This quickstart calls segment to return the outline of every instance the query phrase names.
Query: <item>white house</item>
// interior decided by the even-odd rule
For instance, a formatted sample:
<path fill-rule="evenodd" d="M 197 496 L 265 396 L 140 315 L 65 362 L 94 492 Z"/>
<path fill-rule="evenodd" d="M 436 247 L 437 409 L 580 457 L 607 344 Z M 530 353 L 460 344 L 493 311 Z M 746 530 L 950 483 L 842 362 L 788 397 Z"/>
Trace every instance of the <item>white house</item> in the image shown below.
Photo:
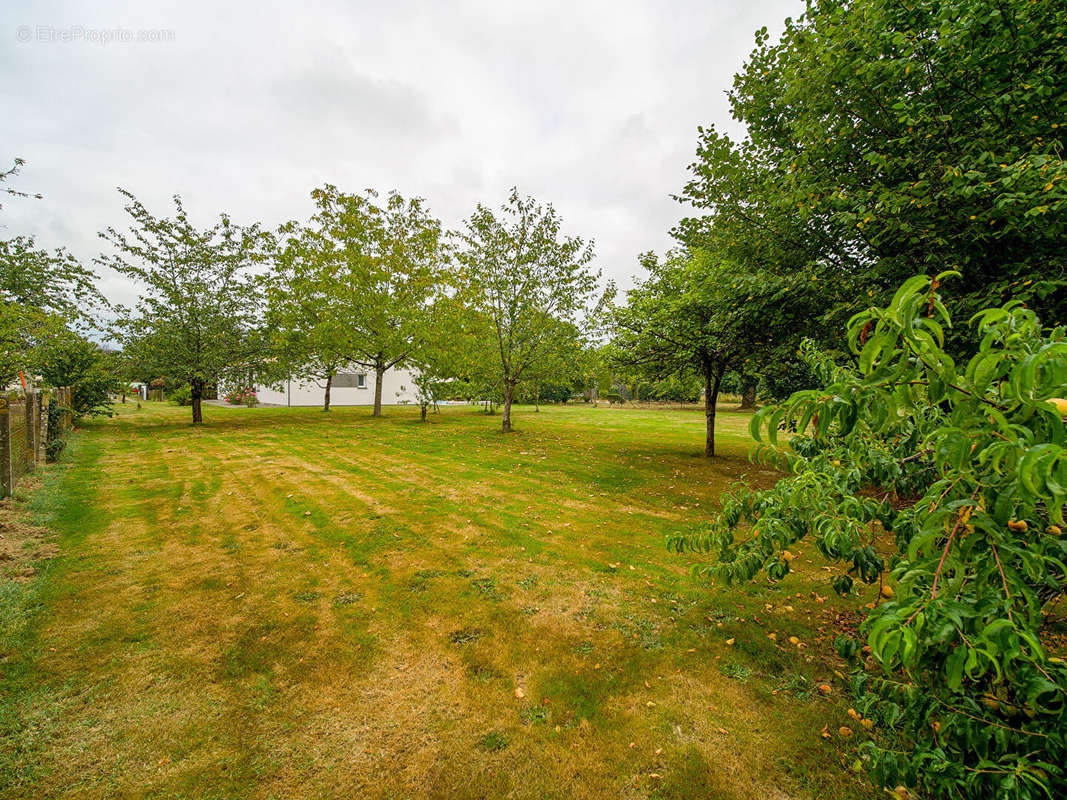
<path fill-rule="evenodd" d="M 295 376 L 276 385 L 256 385 L 255 389 L 258 403 L 287 406 L 322 406 L 324 399 L 325 381 Z M 348 371 L 340 372 L 334 375 L 331 386 L 331 405 L 343 406 L 374 405 L 375 376 L 373 371 L 360 367 L 355 367 Z M 392 405 L 414 403 L 416 398 L 412 375 L 409 371 L 400 369 L 389 369 L 382 376 L 382 405 Z"/>

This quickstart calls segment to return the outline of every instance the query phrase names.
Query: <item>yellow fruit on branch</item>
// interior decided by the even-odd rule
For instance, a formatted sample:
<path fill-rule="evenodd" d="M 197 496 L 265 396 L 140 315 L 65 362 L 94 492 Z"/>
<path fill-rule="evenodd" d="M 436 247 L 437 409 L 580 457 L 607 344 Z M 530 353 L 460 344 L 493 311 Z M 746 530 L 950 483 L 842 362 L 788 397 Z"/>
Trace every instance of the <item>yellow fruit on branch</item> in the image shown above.
<path fill-rule="evenodd" d="M 891 599 L 894 597 L 895 593 L 894 589 L 889 584 L 885 584 L 881 587 L 880 592 L 881 596 L 886 599 Z"/>
<path fill-rule="evenodd" d="M 1049 401 L 1056 409 L 1061 416 L 1067 418 L 1067 399 L 1063 398 L 1050 398 Z"/>
<path fill-rule="evenodd" d="M 1026 532 L 1028 529 L 1028 523 L 1024 520 L 1009 520 L 1008 525 L 1010 530 L 1018 532 Z"/>

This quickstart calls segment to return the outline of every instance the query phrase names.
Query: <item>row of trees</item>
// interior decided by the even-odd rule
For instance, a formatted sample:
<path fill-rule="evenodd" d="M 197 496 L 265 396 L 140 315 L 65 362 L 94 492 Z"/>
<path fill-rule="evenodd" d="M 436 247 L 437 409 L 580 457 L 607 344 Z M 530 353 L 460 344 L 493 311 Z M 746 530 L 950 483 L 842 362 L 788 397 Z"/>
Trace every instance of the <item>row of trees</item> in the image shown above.
<path fill-rule="evenodd" d="M 460 232 L 446 232 L 419 198 L 409 200 L 394 191 L 382 200 L 373 191 L 349 195 L 328 184 L 312 193 L 316 211 L 307 222 L 290 221 L 275 231 L 237 223 L 225 214 L 206 229 L 193 224 L 179 196 L 169 217 L 156 216 L 130 192 L 122 190 L 130 223 L 124 228 L 110 227 L 100 235 L 111 247 L 96 262 L 130 278 L 143 289 L 134 308 L 109 305 L 96 289 L 96 275 L 64 251 L 44 252 L 23 236 L 0 243 L 5 320 L 4 379 L 9 384 L 22 372 L 55 385 L 75 385 L 77 413 L 106 413 L 109 394 L 123 392 L 128 380 L 167 380 L 170 386 L 187 386 L 194 424 L 202 421 L 204 395 L 219 382 L 279 382 L 297 374 L 323 384 L 327 411 L 335 374 L 359 364 L 375 374 L 374 416 L 381 416 L 383 374 L 395 366 L 409 367 L 423 414 L 443 393 L 503 406 L 502 429 L 510 431 L 513 402 L 565 401 L 577 394 L 613 401 L 624 399 L 693 402 L 706 397 L 709 425 L 707 454 L 714 454 L 714 407 L 725 377 L 735 391 L 744 390 L 746 355 L 762 342 L 756 321 L 739 324 L 733 295 L 709 279 L 706 297 L 688 290 L 675 296 L 686 275 L 699 275 L 709 265 L 675 251 L 661 265 L 650 255 L 642 260 L 652 277 L 619 309 L 611 284 L 599 291 L 591 243 L 565 234 L 556 210 L 513 192 L 500 210 L 479 206 Z M 114 318 L 109 330 L 122 349 L 109 352 L 88 338 L 105 310 Z M 733 343 L 708 320 L 733 320 Z M 661 292 L 671 299 L 665 307 L 656 307 Z"/>
<path fill-rule="evenodd" d="M 135 309 L 119 308 L 114 330 L 128 359 L 145 372 L 173 376 L 190 384 L 194 424 L 201 421 L 205 386 L 219 379 L 273 382 L 298 374 L 324 382 L 324 410 L 329 410 L 333 376 L 353 364 L 374 372 L 374 416 L 381 416 L 383 374 L 397 366 L 412 368 L 423 417 L 443 386 L 464 385 L 467 396 L 499 396 L 503 406 L 502 429 L 512 430 L 511 408 L 521 385 L 572 384 L 581 372 L 598 316 L 611 294 L 597 296 L 599 274 L 591 271 L 592 244 L 562 232 L 562 221 L 554 208 L 513 192 L 499 210 L 479 205 L 459 233 L 445 231 L 420 198 L 408 199 L 393 191 L 382 200 L 373 190 L 351 195 L 329 184 L 312 192 L 316 211 L 307 222 L 288 222 L 275 232 L 237 224 L 225 215 L 207 230 L 192 225 L 179 197 L 172 217 L 157 217 L 126 191 L 129 230 L 110 228 L 101 235 L 113 247 L 99 262 L 145 287 Z"/>

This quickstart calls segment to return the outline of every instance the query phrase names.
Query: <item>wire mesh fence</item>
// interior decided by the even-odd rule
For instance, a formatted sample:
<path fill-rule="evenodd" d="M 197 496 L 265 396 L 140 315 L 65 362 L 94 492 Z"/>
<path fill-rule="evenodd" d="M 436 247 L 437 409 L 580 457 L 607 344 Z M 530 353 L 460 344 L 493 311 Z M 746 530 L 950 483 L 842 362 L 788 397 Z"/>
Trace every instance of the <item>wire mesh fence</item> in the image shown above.
<path fill-rule="evenodd" d="M 62 435 L 72 425 L 71 392 L 69 386 L 51 390 L 30 389 L 24 392 L 0 392 L 0 496 L 11 496 L 19 482 L 46 459 L 47 445 L 50 438 Z M 51 432 L 49 428 L 49 408 L 54 402 L 59 413 L 53 416 Z"/>

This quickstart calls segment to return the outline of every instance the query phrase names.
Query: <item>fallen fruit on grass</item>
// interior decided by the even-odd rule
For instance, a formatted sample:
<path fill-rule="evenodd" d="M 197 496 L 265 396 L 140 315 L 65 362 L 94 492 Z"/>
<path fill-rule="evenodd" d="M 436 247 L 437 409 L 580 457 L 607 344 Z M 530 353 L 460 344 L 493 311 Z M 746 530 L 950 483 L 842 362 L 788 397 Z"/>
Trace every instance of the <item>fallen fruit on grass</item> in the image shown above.
<path fill-rule="evenodd" d="M 795 645 L 799 644 L 800 641 L 798 637 L 794 636 L 790 636 L 788 640 L 791 644 Z"/>
<path fill-rule="evenodd" d="M 832 688 L 830 685 L 823 683 L 824 684 L 819 684 L 817 688 L 820 694 L 824 695 L 828 695 L 832 692 Z"/>
<path fill-rule="evenodd" d="M 790 562 L 796 558 L 789 550 L 783 550 L 781 557 L 783 561 Z"/>
<path fill-rule="evenodd" d="M 873 728 L 874 724 L 873 720 L 866 718 L 860 719 L 860 723 L 865 729 L 869 730 Z"/>
<path fill-rule="evenodd" d="M 848 716 L 855 720 L 861 719 L 859 713 L 853 708 L 849 708 L 847 712 Z"/>
<path fill-rule="evenodd" d="M 1059 536 L 1063 533 L 1060 527 L 1056 525 L 1049 525 L 1047 529 L 1046 529 L 1049 534 L 1056 536 Z"/>
<path fill-rule="evenodd" d="M 735 638 L 730 638 L 726 640 L 726 644 L 729 646 L 733 646 L 735 642 Z"/>
<path fill-rule="evenodd" d="M 847 738 L 853 736 L 853 732 L 850 727 L 845 726 L 841 726 L 838 731 L 840 736 Z"/>
<path fill-rule="evenodd" d="M 880 592 L 881 596 L 886 599 L 891 599 L 895 596 L 895 592 L 891 585 L 886 584 L 881 587 Z"/>
<path fill-rule="evenodd" d="M 514 691 L 514 696 L 518 699 L 522 699 L 525 695 L 524 691 L 521 687 L 517 687 Z"/>

